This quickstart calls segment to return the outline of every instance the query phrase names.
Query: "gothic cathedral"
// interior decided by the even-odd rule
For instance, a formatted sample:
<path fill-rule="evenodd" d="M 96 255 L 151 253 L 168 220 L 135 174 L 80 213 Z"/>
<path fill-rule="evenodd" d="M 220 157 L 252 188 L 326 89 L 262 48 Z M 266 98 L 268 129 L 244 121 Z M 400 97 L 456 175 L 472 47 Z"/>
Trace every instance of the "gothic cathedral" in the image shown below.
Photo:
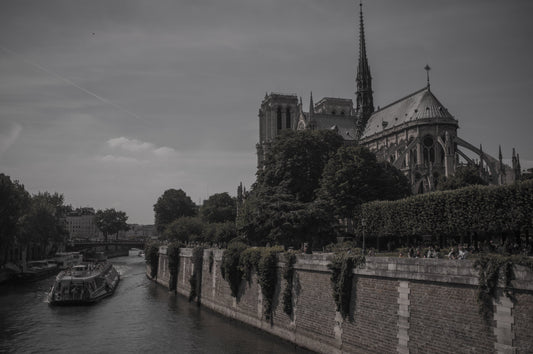
<path fill-rule="evenodd" d="M 362 4 L 360 4 L 359 55 L 356 79 L 356 105 L 349 99 L 325 97 L 315 104 L 311 93 L 308 113 L 303 111 L 302 102 L 295 94 L 270 93 L 265 95 L 259 110 L 259 143 L 257 144 L 258 166 L 262 166 L 263 157 L 273 139 L 283 130 L 326 129 L 334 130 L 343 137 L 346 144 L 359 144 L 365 146 L 375 153 L 379 161 L 387 161 L 404 172 L 411 182 L 413 194 L 423 193 L 435 190 L 436 182 L 440 176 L 451 176 L 461 163 L 476 165 L 481 176 L 489 183 L 498 185 L 511 183 L 520 177 L 520 166 L 519 157 L 513 148 L 512 167 L 503 164 L 501 148 L 497 159 L 485 153 L 481 147 L 476 147 L 457 136 L 458 120 L 445 108 L 431 91 L 429 79 L 429 66 L 424 67 L 428 73 L 425 87 L 383 107 L 375 110 L 373 102 L 372 79 L 367 58 L 363 19 Z M 475 155 L 478 159 L 473 159 L 463 152 L 464 148 Z"/>

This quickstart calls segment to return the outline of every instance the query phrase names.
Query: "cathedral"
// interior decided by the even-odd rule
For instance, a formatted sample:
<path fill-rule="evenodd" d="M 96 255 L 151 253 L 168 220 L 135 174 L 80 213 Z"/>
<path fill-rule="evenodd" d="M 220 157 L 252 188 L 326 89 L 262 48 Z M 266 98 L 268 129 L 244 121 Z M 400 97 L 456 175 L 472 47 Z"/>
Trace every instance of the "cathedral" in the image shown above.
<path fill-rule="evenodd" d="M 430 68 L 426 64 L 427 78 L 426 86 L 398 100 L 376 110 L 373 103 L 372 78 L 367 58 L 362 7 L 360 3 L 359 46 L 359 55 L 356 79 L 355 106 L 352 99 L 324 97 L 315 104 L 311 93 L 308 112 L 304 112 L 301 99 L 294 94 L 269 93 L 265 95 L 259 110 L 259 141 L 257 145 L 258 167 L 262 166 L 263 157 L 273 139 L 283 130 L 289 129 L 296 130 L 333 130 L 343 137 L 346 144 L 359 144 L 366 147 L 376 154 L 379 161 L 387 161 L 402 171 L 410 180 L 414 195 L 435 190 L 437 180 L 442 176 L 452 176 L 457 168 L 462 164 L 477 165 L 481 177 L 491 184 L 499 185 L 511 183 L 520 178 L 520 166 L 519 157 L 513 148 L 512 167 L 503 163 L 501 149 L 498 158 L 493 157 L 483 151 L 482 146 L 477 147 L 460 138 L 457 134 L 458 121 L 445 107 L 433 93 L 430 86 L 429 73 Z"/>

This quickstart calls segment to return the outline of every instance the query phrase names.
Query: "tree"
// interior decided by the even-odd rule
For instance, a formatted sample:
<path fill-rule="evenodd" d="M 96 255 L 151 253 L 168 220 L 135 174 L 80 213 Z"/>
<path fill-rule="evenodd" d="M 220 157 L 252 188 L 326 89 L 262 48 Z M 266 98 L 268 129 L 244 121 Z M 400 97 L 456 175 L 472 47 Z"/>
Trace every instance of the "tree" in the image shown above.
<path fill-rule="evenodd" d="M 200 218 L 196 217 L 185 216 L 174 220 L 166 227 L 162 235 L 164 239 L 171 241 L 189 242 L 190 241 L 204 241 L 203 237 L 204 233 L 204 224 Z"/>
<path fill-rule="evenodd" d="M 68 235 L 63 212 L 64 208 L 63 202 L 64 200 L 63 195 L 57 193 L 51 194 L 48 192 L 41 192 L 31 197 L 30 207 L 20 220 L 20 231 L 18 236 L 18 240 L 21 245 L 28 246 L 37 246 L 36 248 L 40 250 L 38 257 L 48 256 L 48 253 L 55 253 L 65 242 Z"/>
<path fill-rule="evenodd" d="M 15 242 L 20 218 L 26 213 L 30 205 L 30 195 L 25 189 L 23 185 L 18 183 L 18 181 L 11 181 L 10 177 L 4 174 L 0 173 L 0 248 L 1 252 L 0 257 L 0 264 L 4 264 L 7 258 L 8 252 Z"/>
<path fill-rule="evenodd" d="M 294 196 L 282 188 L 261 187 L 254 189 L 247 199 L 242 210 L 237 219 L 237 231 L 248 243 L 258 246 L 265 246 L 268 242 L 272 245 L 281 245 L 298 248 L 304 242 L 310 242 L 315 249 L 319 249 L 323 246 L 334 241 L 338 233 L 336 227 L 337 221 L 329 210 L 316 202 L 305 203 L 297 200 Z"/>
<path fill-rule="evenodd" d="M 287 192 L 295 196 L 298 201 L 309 202 L 315 199 L 315 192 L 319 185 L 323 169 L 328 161 L 343 144 L 343 139 L 334 131 L 327 130 L 315 131 L 310 130 L 298 131 L 287 130 L 275 139 L 265 157 L 264 168 L 258 171 L 257 178 L 257 185 L 267 187 L 281 187 Z"/>
<path fill-rule="evenodd" d="M 340 148 L 327 164 L 323 172 L 319 194 L 320 199 L 329 204 L 337 216 L 343 218 L 352 218 L 356 210 L 362 203 L 375 200 L 392 200 L 408 196 L 410 192 L 410 187 L 407 178 L 399 171 L 387 163 L 378 163 L 375 155 L 366 148 L 359 146 L 349 146 Z"/>
<path fill-rule="evenodd" d="M 227 192 L 222 193 L 218 193 L 210 196 L 204 203 L 200 209 L 200 213 L 202 217 L 202 219 L 209 223 L 223 223 L 229 221 L 235 221 L 236 213 L 236 200 L 230 196 Z"/>
<path fill-rule="evenodd" d="M 155 218 L 155 225 L 157 230 L 160 234 L 164 232 L 166 227 L 172 222 L 180 217 L 193 216 L 197 215 L 197 208 L 193 201 L 186 194 L 183 190 L 168 189 L 158 199 L 154 206 Z"/>
<path fill-rule="evenodd" d="M 466 187 L 472 185 L 488 185 L 488 183 L 480 176 L 478 167 L 471 165 L 464 166 L 459 166 L 456 170 L 453 176 L 447 177 L 443 177 L 437 184 L 437 190 L 453 190 Z"/>
<path fill-rule="evenodd" d="M 95 215 L 95 222 L 99 230 L 103 233 L 105 241 L 106 243 L 108 235 L 116 234 L 118 240 L 118 231 L 127 231 L 129 227 L 126 222 L 128 218 L 125 212 L 115 210 L 113 207 L 112 209 L 98 210 Z"/>

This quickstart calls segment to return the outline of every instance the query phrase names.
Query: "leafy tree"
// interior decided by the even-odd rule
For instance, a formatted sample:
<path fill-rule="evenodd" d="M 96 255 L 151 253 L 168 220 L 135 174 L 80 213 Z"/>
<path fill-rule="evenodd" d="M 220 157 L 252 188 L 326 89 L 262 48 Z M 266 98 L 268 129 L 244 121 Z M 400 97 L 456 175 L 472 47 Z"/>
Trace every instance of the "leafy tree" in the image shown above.
<path fill-rule="evenodd" d="M 236 200 L 230 196 L 227 192 L 222 193 L 218 193 L 211 196 L 206 200 L 200 209 L 200 213 L 202 217 L 202 219 L 209 223 L 221 223 L 229 221 L 235 221 L 236 213 Z"/>
<path fill-rule="evenodd" d="M 294 195 L 298 202 L 309 202 L 315 199 L 315 190 L 318 188 L 323 169 L 327 162 L 343 144 L 343 139 L 335 131 L 314 131 L 310 130 L 296 131 L 287 130 L 275 139 L 265 157 L 264 168 L 258 171 L 257 180 L 257 185 L 265 187 L 280 187 L 290 194 Z"/>
<path fill-rule="evenodd" d="M 181 217 L 193 216 L 197 216 L 197 207 L 191 199 L 183 190 L 168 189 L 158 199 L 154 206 L 155 218 L 155 225 L 157 230 L 160 234 L 164 232 L 166 227 L 175 220 Z"/>
<path fill-rule="evenodd" d="M 236 226 L 234 221 L 228 221 L 221 223 L 212 223 L 204 224 L 204 229 L 202 238 L 206 241 L 221 244 L 226 244 L 228 243 L 237 236 Z"/>
<path fill-rule="evenodd" d="M 123 230 L 126 231 L 130 228 L 129 227 L 126 222 L 128 218 L 125 212 L 115 210 L 113 207 L 112 209 L 98 210 L 95 215 L 95 222 L 97 226 L 104 236 L 105 242 L 107 242 L 108 235 L 116 234 L 118 239 L 118 232 Z"/>
<path fill-rule="evenodd" d="M 447 178 L 443 177 L 438 181 L 437 186 L 437 190 L 453 190 L 466 187 L 472 185 L 488 185 L 488 183 L 480 176 L 478 167 L 471 165 L 465 166 L 459 166 L 456 170 L 454 175 Z"/>
<path fill-rule="evenodd" d="M 43 192 L 33 196 L 28 211 L 20 220 L 20 230 L 18 239 L 21 244 L 27 246 L 34 244 L 38 246 L 41 250 L 45 250 L 50 245 L 54 251 L 58 249 L 60 245 L 64 243 L 68 234 L 64 220 L 63 209 L 63 195 L 57 193 L 51 194 L 47 192 Z"/>
<path fill-rule="evenodd" d="M 356 210 L 362 203 L 374 200 L 393 200 L 410 195 L 410 187 L 407 178 L 398 170 L 386 163 L 378 163 L 375 155 L 366 148 L 359 146 L 341 147 L 325 166 L 322 177 L 319 195 L 322 200 L 330 204 L 336 215 L 342 218 L 352 218 Z"/>
<path fill-rule="evenodd" d="M 205 241 L 203 237 L 204 233 L 204 224 L 199 217 L 193 217 L 187 216 L 176 219 L 167 226 L 164 231 L 162 235 L 164 239 L 171 241 L 189 242 L 190 241 Z"/>
<path fill-rule="evenodd" d="M 19 224 L 19 220 L 26 212 L 30 204 L 30 194 L 25 190 L 23 185 L 18 183 L 18 181 L 11 181 L 10 177 L 4 174 L 0 173 L 0 253 L 0 264 L 3 264 L 7 258 L 8 251 L 15 241 L 17 232 L 17 227 Z"/>
<path fill-rule="evenodd" d="M 264 246 L 268 244 L 299 247 L 304 242 L 311 242 L 314 248 L 319 248 L 334 241 L 337 234 L 336 225 L 337 221 L 329 210 L 316 202 L 304 203 L 296 200 L 295 196 L 280 188 L 265 188 L 256 188 L 247 199 L 237 221 L 237 230 L 239 235 L 243 236 L 248 243 L 259 246 Z"/>

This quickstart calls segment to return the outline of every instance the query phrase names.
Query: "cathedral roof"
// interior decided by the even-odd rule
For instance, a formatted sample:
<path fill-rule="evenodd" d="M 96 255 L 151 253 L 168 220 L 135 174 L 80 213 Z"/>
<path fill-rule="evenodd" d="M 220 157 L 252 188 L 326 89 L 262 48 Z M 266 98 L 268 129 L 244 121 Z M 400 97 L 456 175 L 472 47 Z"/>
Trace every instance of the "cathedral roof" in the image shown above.
<path fill-rule="evenodd" d="M 334 130 L 338 132 L 338 134 L 342 136 L 344 140 L 356 140 L 356 134 L 355 117 L 351 116 L 344 116 L 324 115 L 315 113 L 313 116 L 313 120 L 314 128 L 318 130 Z"/>
<path fill-rule="evenodd" d="M 369 119 L 362 137 L 365 138 L 402 124 L 421 119 L 455 119 L 448 111 L 438 100 L 433 94 L 428 87 L 426 87 L 386 106 L 373 113 Z"/>

